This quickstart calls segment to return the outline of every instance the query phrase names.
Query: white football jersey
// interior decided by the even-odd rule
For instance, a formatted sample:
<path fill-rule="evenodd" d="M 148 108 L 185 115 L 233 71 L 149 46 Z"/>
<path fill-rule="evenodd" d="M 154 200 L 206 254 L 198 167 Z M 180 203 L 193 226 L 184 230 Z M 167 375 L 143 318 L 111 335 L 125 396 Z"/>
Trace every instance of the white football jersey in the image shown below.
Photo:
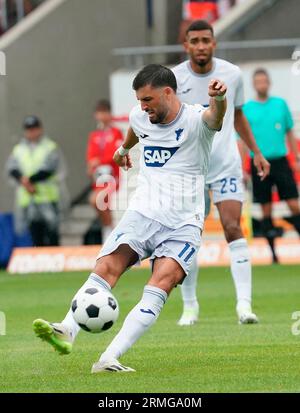
<path fill-rule="evenodd" d="M 237 177 L 242 176 L 241 160 L 237 145 L 234 129 L 234 112 L 236 107 L 241 108 L 244 102 L 244 98 L 243 83 L 240 68 L 222 59 L 213 58 L 213 66 L 212 71 L 204 75 L 195 73 L 192 69 L 189 61 L 185 61 L 172 69 L 176 77 L 178 86 L 177 95 L 181 101 L 190 104 L 200 104 L 206 108 L 209 104 L 208 86 L 211 79 L 217 79 L 225 82 L 228 89 L 226 94 L 227 100 L 227 110 L 223 122 L 222 130 L 216 134 L 213 142 L 209 169 L 206 181 L 209 184 L 231 176 Z"/>
<path fill-rule="evenodd" d="M 146 112 L 141 109 L 140 105 L 133 108 L 129 117 L 130 125 L 140 142 L 140 168 L 136 190 L 129 204 L 129 209 L 135 210 L 147 217 L 155 220 L 170 228 L 178 228 L 187 224 L 196 225 L 202 229 L 204 220 L 204 191 L 205 177 L 207 173 L 212 142 L 215 131 L 210 129 L 202 119 L 205 109 L 200 105 L 191 105 L 183 104 L 176 118 L 170 124 L 152 124 Z"/>

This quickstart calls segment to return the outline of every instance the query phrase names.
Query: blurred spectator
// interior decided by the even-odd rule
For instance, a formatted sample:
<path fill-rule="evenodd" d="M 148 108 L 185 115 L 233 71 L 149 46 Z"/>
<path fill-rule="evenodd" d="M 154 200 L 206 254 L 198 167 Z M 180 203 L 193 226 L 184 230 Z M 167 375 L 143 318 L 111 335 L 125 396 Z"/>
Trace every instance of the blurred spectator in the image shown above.
<path fill-rule="evenodd" d="M 194 21 L 195 20 L 205 20 L 211 23 L 218 18 L 218 11 L 217 0 L 185 0 L 183 4 L 183 16 L 184 20 Z"/>
<path fill-rule="evenodd" d="M 270 175 L 265 180 L 261 181 L 256 171 L 252 161 L 251 168 L 253 188 L 253 195 L 254 201 L 261 204 L 263 215 L 262 229 L 267 238 L 272 239 L 272 234 L 276 233 L 273 226 L 272 219 L 272 191 L 274 184 L 277 188 L 280 199 L 286 201 L 292 215 L 288 220 L 295 228 L 300 236 L 300 212 L 297 186 L 290 166 L 287 159 L 288 148 L 286 142 L 286 136 L 289 142 L 290 147 L 296 159 L 296 170 L 300 170 L 300 156 L 298 152 L 297 144 L 293 129 L 293 120 L 287 104 L 282 98 L 270 96 L 269 91 L 271 83 L 268 73 L 265 69 L 258 69 L 254 72 L 253 79 L 253 84 L 256 94 L 256 98 L 246 103 L 243 108 L 244 113 L 250 124 L 258 146 L 262 153 L 271 165 Z"/>
<path fill-rule="evenodd" d="M 25 16 L 28 14 L 46 0 L 6 0 L 4 1 L 0 1 L 0 35 L 7 30 L 12 27 Z"/>
<path fill-rule="evenodd" d="M 179 36 L 178 40 L 181 45 L 185 40 L 186 31 L 192 22 L 196 20 L 205 20 L 211 23 L 218 19 L 218 13 L 217 0 L 210 1 L 202 0 L 183 0 L 182 22 L 181 23 L 179 32 Z"/>
<path fill-rule="evenodd" d="M 105 100 L 100 100 L 95 107 L 94 118 L 97 123 L 97 129 L 91 132 L 88 139 L 87 156 L 87 161 L 88 173 L 93 182 L 92 186 L 93 190 L 90 199 L 90 203 L 97 211 L 101 222 L 103 242 L 106 240 L 113 228 L 113 223 L 112 214 L 110 208 L 110 202 L 111 196 L 119 187 L 119 167 L 113 160 L 114 153 L 121 144 L 123 140 L 123 136 L 121 131 L 112 125 L 112 118 L 110 101 Z"/>
<path fill-rule="evenodd" d="M 232 7 L 241 3 L 246 0 L 183 0 L 182 5 L 182 21 L 180 26 L 179 35 L 178 39 L 179 43 L 183 43 L 185 39 L 185 34 L 187 29 L 193 21 L 198 20 L 205 20 L 210 23 L 212 23 L 221 17 L 225 15 Z"/>
<path fill-rule="evenodd" d="M 44 135 L 42 124 L 39 118 L 35 116 L 27 116 L 24 121 L 24 136 L 20 142 L 14 148 L 8 160 L 7 165 L 8 173 L 17 182 L 16 195 L 16 231 L 21 234 L 28 227 L 35 246 L 53 246 L 59 244 L 59 188 L 57 175 L 59 170 L 60 157 L 57 145 L 53 140 Z"/>

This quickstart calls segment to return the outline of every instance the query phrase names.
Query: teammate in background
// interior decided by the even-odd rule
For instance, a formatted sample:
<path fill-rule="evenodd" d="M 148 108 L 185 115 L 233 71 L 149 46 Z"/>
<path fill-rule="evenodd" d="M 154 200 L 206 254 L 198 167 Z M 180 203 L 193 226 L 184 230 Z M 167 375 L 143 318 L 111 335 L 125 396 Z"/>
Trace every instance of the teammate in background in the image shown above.
<path fill-rule="evenodd" d="M 133 87 L 140 105 L 134 107 L 130 114 L 130 127 L 124 143 L 115 153 L 114 158 L 117 164 L 128 169 L 132 166 L 129 154 L 130 149 L 139 142 L 141 151 L 139 176 L 136 191 L 127 211 L 100 251 L 94 271 L 82 288 L 86 289 L 92 287 L 111 290 L 126 269 L 138 261 L 150 256 L 152 263 L 152 274 L 144 290 L 141 301 L 128 314 L 120 331 L 92 368 L 93 373 L 104 371 L 127 372 L 134 370 L 121 364 L 117 361 L 156 321 L 172 289 L 181 282 L 189 271 L 191 263 L 199 248 L 204 220 L 204 187 L 213 137 L 216 131 L 221 129 L 226 106 L 226 86 L 218 80 L 211 80 L 208 89 L 210 100 L 209 108 L 205 109 L 200 105 L 192 105 L 182 104 L 176 94 L 177 86 L 176 79 L 172 71 L 164 66 L 153 64 L 147 66 L 138 73 L 133 82 Z M 72 348 L 72 342 L 79 330 L 70 309 L 65 319 L 59 324 L 53 325 L 43 320 L 35 320 L 34 329 L 37 335 L 51 344 L 61 353 L 69 353 Z"/>
<path fill-rule="evenodd" d="M 100 100 L 95 107 L 94 118 L 97 123 L 97 129 L 91 132 L 89 136 L 87 150 L 87 160 L 88 174 L 91 178 L 93 183 L 92 186 L 93 190 L 90 199 L 90 203 L 96 210 L 102 225 L 102 232 L 103 242 L 107 239 L 113 228 L 113 220 L 109 202 L 111 194 L 119 188 L 119 168 L 113 160 L 113 156 L 116 150 L 121 144 L 123 140 L 122 132 L 117 128 L 112 126 L 112 118 L 110 102 L 105 100 Z"/>
<path fill-rule="evenodd" d="M 226 61 L 213 57 L 216 45 L 212 26 L 204 20 L 199 20 L 192 23 L 186 33 L 185 49 L 189 55 L 189 59 L 178 65 L 173 69 L 178 85 L 178 96 L 182 102 L 207 106 L 209 102 L 207 91 L 208 84 L 214 77 L 226 82 L 228 89 L 228 106 L 222 130 L 216 134 L 212 148 L 209 171 L 206 180 L 207 187 L 212 193 L 212 198 L 218 209 L 226 240 L 229 246 L 231 262 L 231 271 L 235 286 L 237 301 L 236 309 L 240 323 L 254 323 L 258 321 L 257 317 L 252 311 L 251 303 L 252 293 L 252 279 L 250 258 L 247 243 L 241 229 L 240 222 L 244 193 L 243 189 L 241 160 L 234 135 L 234 127 L 248 147 L 254 154 L 253 161 L 261 180 L 265 179 L 269 172 L 269 164 L 262 155 L 255 141 L 248 123 L 242 111 L 244 100 L 241 72 L 238 67 Z M 184 305 L 183 313 L 178 323 L 180 325 L 191 325 L 198 320 L 199 308 L 196 292 L 198 269 L 195 256 L 194 264 L 189 275 L 185 280 L 181 288 Z"/>
<path fill-rule="evenodd" d="M 300 211 L 297 186 L 290 166 L 286 157 L 288 152 L 286 141 L 287 138 L 296 161 L 296 170 L 300 171 L 300 155 L 298 151 L 296 139 L 293 130 L 293 119 L 287 104 L 284 100 L 278 97 L 269 96 L 269 91 L 271 83 L 267 71 L 263 69 L 258 69 L 254 72 L 253 79 L 253 83 L 256 94 L 255 100 L 250 100 L 244 105 L 243 110 L 249 122 L 252 129 L 258 146 L 271 165 L 270 175 L 262 182 L 256 177 L 252 160 L 251 168 L 253 187 L 253 196 L 255 201 L 261 204 L 263 215 L 262 228 L 265 235 L 268 240 L 274 240 L 274 228 L 271 217 L 272 213 L 272 186 L 276 185 L 281 200 L 285 200 L 292 214 L 288 219 L 300 236 Z"/>

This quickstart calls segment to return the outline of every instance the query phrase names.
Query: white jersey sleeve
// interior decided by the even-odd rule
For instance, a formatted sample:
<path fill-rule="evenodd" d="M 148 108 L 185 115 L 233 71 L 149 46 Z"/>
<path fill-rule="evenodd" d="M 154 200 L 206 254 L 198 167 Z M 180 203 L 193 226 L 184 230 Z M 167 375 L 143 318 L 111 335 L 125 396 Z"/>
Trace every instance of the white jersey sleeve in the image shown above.
<path fill-rule="evenodd" d="M 200 145 L 205 155 L 201 161 L 205 164 L 205 169 L 209 167 L 209 163 L 208 163 L 212 145 L 213 139 L 217 131 L 213 129 L 211 129 L 203 119 L 203 114 L 208 109 L 199 104 L 194 105 L 190 105 L 190 112 L 193 116 L 190 116 L 191 129 L 195 131 L 196 136 L 198 136 L 200 140 Z M 206 175 L 207 171 L 203 173 Z"/>
<path fill-rule="evenodd" d="M 137 105 L 133 107 L 129 114 L 129 124 L 138 139 L 141 139 L 141 136 L 139 136 L 138 125 L 136 120 L 137 118 L 137 116 L 140 112 L 140 105 Z"/>
<path fill-rule="evenodd" d="M 191 120 L 193 121 L 193 126 L 197 131 L 198 136 L 203 140 L 211 140 L 216 132 L 216 130 L 210 128 L 207 124 L 203 119 L 203 114 L 208 109 L 199 104 L 194 104 L 196 105 L 190 105 L 192 112 L 194 115 Z"/>
<path fill-rule="evenodd" d="M 240 71 L 239 70 L 239 75 L 237 81 L 237 86 L 235 91 L 234 104 L 235 108 L 241 108 L 245 102 L 244 95 L 244 88 L 242 76 Z"/>

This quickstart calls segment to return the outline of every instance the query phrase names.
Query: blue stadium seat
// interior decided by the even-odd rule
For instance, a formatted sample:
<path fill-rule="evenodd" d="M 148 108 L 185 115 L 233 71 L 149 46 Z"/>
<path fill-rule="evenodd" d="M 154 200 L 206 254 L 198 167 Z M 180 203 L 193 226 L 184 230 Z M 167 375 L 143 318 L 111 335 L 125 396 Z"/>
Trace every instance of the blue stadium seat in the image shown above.
<path fill-rule="evenodd" d="M 14 232 L 14 227 L 13 214 L 9 213 L 0 213 L 0 268 L 6 268 L 11 254 L 14 247 L 25 247 L 32 246 L 32 241 L 29 233 L 25 233 L 21 235 L 16 235 Z"/>

